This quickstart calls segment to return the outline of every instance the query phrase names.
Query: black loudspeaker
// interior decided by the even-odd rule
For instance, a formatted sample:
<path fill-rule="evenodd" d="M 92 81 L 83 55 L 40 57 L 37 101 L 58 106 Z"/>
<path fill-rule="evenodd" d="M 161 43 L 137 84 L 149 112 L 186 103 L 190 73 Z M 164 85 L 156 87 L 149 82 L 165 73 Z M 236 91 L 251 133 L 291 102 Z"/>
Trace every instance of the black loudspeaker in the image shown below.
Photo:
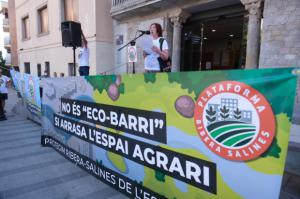
<path fill-rule="evenodd" d="M 62 45 L 65 47 L 80 47 L 82 46 L 81 31 L 81 24 L 76 22 L 70 21 L 66 21 L 61 23 L 62 39 Z"/>

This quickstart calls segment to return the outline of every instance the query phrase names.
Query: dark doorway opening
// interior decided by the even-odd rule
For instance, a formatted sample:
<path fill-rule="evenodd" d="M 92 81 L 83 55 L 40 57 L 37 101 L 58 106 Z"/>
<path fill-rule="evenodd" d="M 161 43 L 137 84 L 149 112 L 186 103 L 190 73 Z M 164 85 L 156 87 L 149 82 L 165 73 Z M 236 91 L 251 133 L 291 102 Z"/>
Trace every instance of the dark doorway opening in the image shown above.
<path fill-rule="evenodd" d="M 239 10 L 236 5 L 233 13 L 219 14 L 220 12 L 217 10 L 206 11 L 207 13 L 211 13 L 212 17 L 197 18 L 197 13 L 193 19 L 193 17 L 184 25 L 183 30 L 181 64 L 181 71 L 213 70 L 236 69 L 243 68 L 245 60 L 246 46 L 246 38 L 247 22 L 244 16 L 245 11 L 242 6 Z"/>

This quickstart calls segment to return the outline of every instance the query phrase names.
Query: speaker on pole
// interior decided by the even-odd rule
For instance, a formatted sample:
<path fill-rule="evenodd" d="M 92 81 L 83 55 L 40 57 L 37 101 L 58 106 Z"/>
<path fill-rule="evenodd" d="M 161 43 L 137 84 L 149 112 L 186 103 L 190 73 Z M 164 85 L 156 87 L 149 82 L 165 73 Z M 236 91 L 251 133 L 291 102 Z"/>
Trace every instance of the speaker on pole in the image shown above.
<path fill-rule="evenodd" d="M 82 40 L 81 36 L 82 36 L 81 24 L 73 21 L 66 21 L 61 23 L 62 39 L 62 45 L 65 47 L 72 47 L 73 49 L 73 62 L 74 74 L 76 77 L 76 48 L 82 46 Z"/>
<path fill-rule="evenodd" d="M 82 46 L 82 42 L 81 35 L 82 34 L 81 29 L 81 24 L 73 21 L 65 21 L 61 23 L 62 39 L 62 45 L 65 47 L 80 47 Z"/>

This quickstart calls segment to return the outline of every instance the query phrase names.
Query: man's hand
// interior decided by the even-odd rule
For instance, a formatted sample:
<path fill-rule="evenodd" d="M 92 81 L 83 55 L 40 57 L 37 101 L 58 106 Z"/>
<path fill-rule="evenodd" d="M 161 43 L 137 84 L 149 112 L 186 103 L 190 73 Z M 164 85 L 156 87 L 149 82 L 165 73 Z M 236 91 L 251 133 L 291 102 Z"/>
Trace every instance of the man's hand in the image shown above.
<path fill-rule="evenodd" d="M 168 50 L 165 50 L 161 51 L 160 48 L 159 48 L 155 46 L 153 46 L 152 49 L 152 51 L 156 52 L 163 60 L 167 60 L 169 57 L 169 55 Z"/>
<path fill-rule="evenodd" d="M 167 72 L 171 71 L 171 66 L 169 66 L 163 69 L 164 72 Z"/>
<path fill-rule="evenodd" d="M 6 87 L 8 87 L 9 85 L 13 85 L 11 84 L 12 82 L 10 78 L 6 83 Z"/>
<path fill-rule="evenodd" d="M 143 51 L 143 57 L 146 58 L 149 54 L 147 52 Z"/>

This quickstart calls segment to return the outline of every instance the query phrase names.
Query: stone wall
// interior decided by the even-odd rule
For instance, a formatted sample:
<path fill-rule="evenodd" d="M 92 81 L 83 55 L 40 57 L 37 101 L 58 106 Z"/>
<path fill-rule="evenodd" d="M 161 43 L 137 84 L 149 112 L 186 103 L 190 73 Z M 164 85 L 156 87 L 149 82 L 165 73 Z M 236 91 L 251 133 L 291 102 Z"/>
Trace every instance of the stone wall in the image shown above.
<path fill-rule="evenodd" d="M 264 6 L 263 19 L 262 39 L 261 43 L 260 64 L 260 68 L 275 67 L 300 67 L 300 0 L 265 0 Z M 298 78 L 298 90 L 296 100 L 295 110 L 295 114 L 297 122 L 300 122 L 300 81 Z"/>
<path fill-rule="evenodd" d="M 260 66 L 263 67 L 293 66 L 300 65 L 300 0 L 265 0 L 263 19 L 262 41 L 260 59 Z"/>
<path fill-rule="evenodd" d="M 9 19 L 10 31 L 11 49 L 11 65 L 14 66 L 18 66 L 18 48 L 17 44 L 16 21 L 15 4 L 15 0 L 11 0 L 9 1 L 8 1 Z"/>

